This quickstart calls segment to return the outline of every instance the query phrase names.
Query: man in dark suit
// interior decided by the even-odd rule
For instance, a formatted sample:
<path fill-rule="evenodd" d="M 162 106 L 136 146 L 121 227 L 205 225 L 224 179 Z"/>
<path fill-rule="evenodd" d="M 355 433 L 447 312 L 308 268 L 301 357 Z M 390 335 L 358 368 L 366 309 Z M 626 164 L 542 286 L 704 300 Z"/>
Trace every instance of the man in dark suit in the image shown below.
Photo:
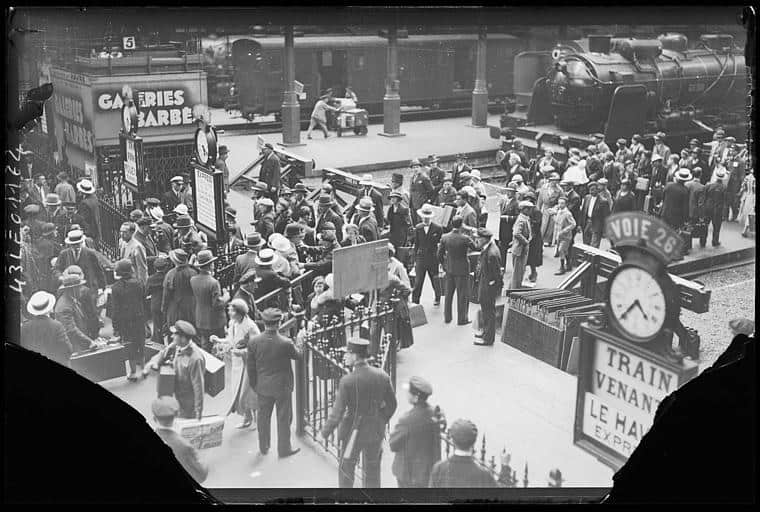
<path fill-rule="evenodd" d="M 261 250 L 255 258 L 256 268 L 256 286 L 254 292 L 254 298 L 259 299 L 264 296 L 277 289 L 290 287 L 290 281 L 272 269 L 275 259 L 275 254 L 272 249 L 266 248 Z M 268 307 L 280 307 L 279 298 L 275 297 L 262 306 L 262 310 Z"/>
<path fill-rule="evenodd" d="M 82 231 L 76 230 L 69 233 L 65 240 L 66 244 L 66 248 L 61 251 L 56 262 L 56 266 L 59 272 L 63 272 L 68 266 L 77 265 L 82 269 L 85 281 L 90 289 L 99 293 L 102 293 L 106 286 L 106 281 L 105 272 L 94 250 L 90 249 L 85 246 L 85 237 Z"/>
<path fill-rule="evenodd" d="M 709 220 L 712 225 L 712 247 L 720 246 L 720 231 L 723 220 L 723 212 L 726 200 L 726 188 L 723 182 L 727 174 L 724 168 L 717 168 L 715 171 L 716 180 L 707 184 L 704 190 L 704 217 Z M 700 240 L 701 247 L 705 247 L 707 236 L 707 229 L 705 229 Z"/>
<path fill-rule="evenodd" d="M 439 275 L 438 247 L 443 235 L 442 227 L 432 222 L 433 210 L 430 205 L 425 205 L 417 212 L 422 221 L 414 229 L 415 278 L 412 301 L 418 305 L 426 275 L 430 277 L 435 296 L 434 305 L 439 306 L 441 294 Z"/>
<path fill-rule="evenodd" d="M 387 425 L 396 410 L 397 403 L 390 377 L 383 370 L 370 366 L 367 361 L 370 342 L 364 339 L 354 338 L 348 341 L 345 357 L 345 363 L 353 368 L 351 373 L 341 378 L 335 402 L 321 433 L 326 440 L 337 427 L 337 435 L 341 448 L 339 467 L 339 488 L 352 488 L 354 483 L 355 467 L 359 454 L 362 454 L 365 488 L 379 488 L 382 445 Z"/>
<path fill-rule="evenodd" d="M 274 151 L 272 144 L 266 143 L 262 150 L 265 157 L 262 163 L 259 178 L 261 182 L 265 183 L 268 189 L 266 194 L 273 202 L 277 200 L 279 193 L 281 177 L 281 164 L 278 156 Z"/>
<path fill-rule="evenodd" d="M 683 168 L 678 170 L 675 174 L 675 181 L 666 185 L 664 189 L 663 194 L 661 217 L 663 221 L 676 230 L 680 229 L 684 224 L 688 218 L 689 202 L 689 191 L 685 183 L 692 180 L 691 170 Z"/>
<path fill-rule="evenodd" d="M 233 278 L 236 283 L 249 269 L 255 269 L 256 264 L 255 261 L 259 251 L 266 243 L 258 232 L 253 232 L 246 235 L 245 245 L 248 250 L 244 253 L 237 256 L 235 260 L 234 274 Z"/>
<path fill-rule="evenodd" d="M 419 377 L 413 376 L 405 386 L 412 409 L 402 415 L 389 437 L 389 448 L 396 454 L 393 461 L 392 470 L 397 479 L 399 488 L 422 488 L 427 487 L 433 465 L 440 460 L 441 456 L 441 428 L 440 417 L 427 401 L 432 392 L 432 386 L 425 380 Z"/>
<path fill-rule="evenodd" d="M 604 231 L 605 221 L 609 213 L 610 209 L 609 203 L 603 199 L 598 195 L 599 187 L 595 181 L 588 184 L 588 193 L 585 198 L 581 210 L 581 224 L 583 231 L 583 243 L 599 248 Z"/>
<path fill-rule="evenodd" d="M 478 214 L 468 201 L 469 195 L 465 189 L 458 192 L 457 191 L 456 204 L 458 208 L 456 215 L 462 217 L 463 223 L 463 229 L 465 229 L 469 232 L 474 234 L 478 226 Z"/>
<path fill-rule="evenodd" d="M 460 174 L 465 171 L 469 173 L 471 169 L 466 163 L 466 156 L 460 153 L 456 155 L 456 161 L 451 171 L 453 187 L 458 190 L 462 185 L 459 178 Z"/>
<path fill-rule="evenodd" d="M 190 285 L 193 292 L 195 304 L 195 326 L 198 331 L 199 339 L 204 350 L 210 351 L 211 347 L 210 336 L 215 335 L 221 337 L 225 336 L 224 329 L 226 321 L 225 307 L 230 298 L 227 290 L 222 293 L 219 281 L 211 273 L 211 265 L 217 258 L 213 256 L 210 250 L 202 250 L 197 255 L 196 265 L 199 270 L 199 274 L 190 278 Z"/>
<path fill-rule="evenodd" d="M 151 226 L 153 223 L 152 217 L 145 216 L 137 220 L 136 224 L 137 228 L 132 237 L 144 246 L 148 271 L 148 276 L 154 272 L 154 264 L 155 260 L 158 256 L 158 247 L 154 238 Z"/>
<path fill-rule="evenodd" d="M 322 232 L 326 223 L 330 223 L 334 225 L 336 238 L 339 243 L 342 242 L 343 237 L 342 230 L 344 222 L 343 218 L 332 209 L 332 207 L 336 202 L 328 195 L 322 194 L 319 198 L 317 205 L 316 231 L 320 233 Z"/>
<path fill-rule="evenodd" d="M 371 200 L 371 204 L 374 209 L 374 215 L 378 228 L 383 228 L 385 224 L 385 219 L 383 213 L 384 207 L 382 194 L 373 187 L 373 178 L 371 174 L 365 174 L 360 181 L 360 185 L 365 188 L 362 192 L 346 210 L 344 213 L 347 220 L 351 221 L 363 197 L 367 197 Z"/>
<path fill-rule="evenodd" d="M 58 257 L 62 248 L 56 239 L 56 228 L 53 223 L 47 222 L 42 225 L 40 236 L 37 240 L 33 241 L 33 245 L 37 251 L 37 267 L 40 274 L 40 285 L 48 292 L 54 293 L 58 286 L 57 279 L 54 275 L 53 269 L 51 265 L 51 260 Z"/>
<path fill-rule="evenodd" d="M 175 419 L 179 411 L 179 405 L 174 397 L 162 396 L 154 400 L 151 406 L 154 420 L 157 424 L 156 433 L 171 449 L 175 457 L 196 482 L 201 483 L 208 477 L 208 466 L 201 461 L 195 448 L 191 445 L 173 428 Z"/>
<path fill-rule="evenodd" d="M 512 242 L 512 233 L 514 224 L 519 214 L 518 200 L 516 196 L 516 188 L 514 183 L 510 182 L 507 186 L 505 191 L 505 195 L 499 198 L 500 221 L 499 228 L 499 243 L 500 255 L 503 263 L 506 267 L 506 258 L 507 252 Z"/>
<path fill-rule="evenodd" d="M 443 265 L 446 272 L 444 288 L 445 292 L 444 315 L 446 323 L 450 323 L 452 319 L 452 301 L 455 290 L 457 295 L 457 307 L 458 325 L 466 325 L 470 323 L 468 316 L 470 288 L 469 280 L 470 268 L 468 254 L 470 250 L 478 250 L 472 239 L 462 232 L 462 218 L 456 215 L 452 220 L 452 232 L 442 236 L 438 251 L 438 260 Z"/>
<path fill-rule="evenodd" d="M 496 299 L 503 285 L 503 278 L 501 268 L 501 260 L 499 250 L 494 240 L 491 231 L 486 228 L 479 228 L 478 232 L 479 244 L 481 248 L 478 265 L 479 270 L 478 285 L 478 298 L 482 314 L 482 333 L 474 335 L 483 341 L 474 341 L 475 345 L 489 346 L 494 344 L 496 325 Z"/>
<path fill-rule="evenodd" d="M 84 299 L 84 287 L 85 283 L 78 274 L 65 274 L 62 279 L 62 283 L 60 287 L 61 295 L 55 305 L 55 317 L 63 326 L 70 343 L 76 352 L 90 349 L 96 344 L 86 333 L 89 329 L 89 322 L 85 315 L 85 309 L 82 303 Z"/>
<path fill-rule="evenodd" d="M 176 207 L 181 204 L 186 205 L 189 211 L 192 209 L 192 200 L 188 193 L 183 190 L 184 180 L 183 176 L 175 176 L 170 179 L 171 189 L 163 195 L 163 206 L 165 212 L 173 212 Z"/>
<path fill-rule="evenodd" d="M 29 192 L 31 200 L 38 205 L 43 206 L 46 198 L 50 191 L 46 178 L 44 174 L 36 174 L 34 177 L 34 183 L 29 188 Z"/>
<path fill-rule="evenodd" d="M 412 216 L 412 220 L 416 225 L 420 220 L 417 216 L 417 210 L 421 208 L 426 202 L 430 202 L 435 200 L 437 195 L 429 178 L 422 168 L 419 160 L 415 159 L 410 164 L 413 174 L 410 183 L 410 212 Z"/>
<path fill-rule="evenodd" d="M 84 221 L 83 229 L 87 235 L 97 242 L 101 236 L 100 207 L 95 188 L 90 180 L 84 179 L 77 184 L 77 189 L 84 196 L 79 205 L 79 214 L 83 217 Z"/>
<path fill-rule="evenodd" d="M 270 447 L 271 417 L 275 404 L 277 408 L 277 423 L 278 453 L 281 458 L 290 456 L 300 451 L 291 447 L 290 428 L 292 421 L 292 394 L 294 387 L 294 379 L 291 361 L 300 358 L 302 354 L 302 347 L 291 340 L 280 335 L 279 330 L 282 312 L 275 308 L 266 308 L 261 315 L 265 328 L 263 333 L 248 339 L 247 368 L 251 387 L 258 394 L 258 410 L 259 448 L 262 455 L 266 455 Z"/>
<path fill-rule="evenodd" d="M 388 237 L 390 242 L 396 250 L 397 255 L 399 252 L 399 248 L 407 245 L 411 223 L 411 216 L 408 208 L 403 205 L 403 194 L 397 190 L 393 190 L 389 196 L 391 204 L 388 209 L 386 218 L 389 231 Z"/>
<path fill-rule="evenodd" d="M 613 204 L 612 213 L 616 213 L 630 211 L 636 211 L 636 198 L 634 194 L 630 189 L 630 182 L 626 181 L 622 181 L 620 184 L 620 191 Z"/>
<path fill-rule="evenodd" d="M 443 180 L 446 173 L 438 166 L 439 160 L 436 155 L 429 155 L 426 163 L 429 170 L 428 173 L 433 187 L 435 192 L 435 197 L 437 197 L 443 185 Z"/>
<path fill-rule="evenodd" d="M 26 307 L 31 317 L 28 321 L 22 323 L 20 333 L 20 343 L 23 347 L 41 354 L 65 366 L 69 366 L 73 348 L 69 340 L 64 327 L 59 321 L 53 319 L 50 315 L 54 308 L 56 303 L 54 295 L 43 291 L 37 291 L 29 300 Z"/>
<path fill-rule="evenodd" d="M 307 208 L 311 213 L 311 218 L 310 222 L 313 222 L 316 216 L 314 206 L 311 201 L 306 199 L 306 195 L 309 191 L 303 183 L 296 183 L 292 191 L 293 193 L 293 208 L 294 216 L 296 216 L 302 208 Z"/>
<path fill-rule="evenodd" d="M 452 456 L 435 464 L 431 473 L 429 487 L 434 488 L 462 488 L 469 487 L 473 488 L 496 487 L 496 482 L 489 472 L 475 461 L 473 457 L 473 448 L 477 439 L 478 431 L 476 426 L 470 420 L 458 419 L 451 425 L 449 432 L 454 445 L 454 452 Z"/>
<path fill-rule="evenodd" d="M 368 242 L 375 241 L 379 238 L 378 225 L 374 215 L 372 213 L 374 208 L 371 200 L 367 197 L 362 197 L 356 209 L 357 213 L 356 223 L 359 229 L 359 234 Z"/>

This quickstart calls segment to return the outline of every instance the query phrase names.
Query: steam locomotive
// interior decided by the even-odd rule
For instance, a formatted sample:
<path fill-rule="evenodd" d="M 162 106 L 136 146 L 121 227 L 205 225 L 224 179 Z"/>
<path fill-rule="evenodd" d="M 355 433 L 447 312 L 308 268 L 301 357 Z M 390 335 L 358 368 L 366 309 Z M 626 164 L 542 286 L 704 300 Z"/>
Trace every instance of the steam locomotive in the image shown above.
<path fill-rule="evenodd" d="M 747 73 L 743 51 L 736 46 L 732 35 L 704 34 L 692 49 L 684 34 L 666 33 L 655 39 L 639 39 L 592 35 L 588 39 L 557 44 L 549 56 L 546 52 L 527 52 L 515 58 L 515 77 L 524 70 L 535 72 L 532 88 L 528 91 L 526 86 L 531 80 L 525 76 L 515 80 L 516 106 L 502 116 L 500 127 L 491 127 L 491 137 L 499 138 L 506 134 L 518 135 L 535 148 L 540 143 L 582 146 L 589 143 L 589 133 L 602 132 L 608 142 L 638 133 L 646 139 L 658 131 L 666 132 L 671 142 L 678 143 L 690 138 L 709 139 L 716 126 L 722 126 L 740 140 L 746 135 L 746 99 L 748 94 Z"/>

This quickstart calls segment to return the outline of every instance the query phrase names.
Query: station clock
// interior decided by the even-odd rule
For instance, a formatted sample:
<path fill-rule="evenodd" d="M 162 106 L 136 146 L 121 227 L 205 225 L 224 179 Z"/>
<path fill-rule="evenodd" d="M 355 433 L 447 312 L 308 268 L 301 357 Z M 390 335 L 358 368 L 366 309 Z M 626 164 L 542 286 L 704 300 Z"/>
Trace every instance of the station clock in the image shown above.
<path fill-rule="evenodd" d="M 195 137 L 195 144 L 196 156 L 200 164 L 206 166 L 212 166 L 216 160 L 217 154 L 217 140 L 215 130 L 209 126 L 202 126 L 196 130 Z"/>
<path fill-rule="evenodd" d="M 129 100 L 122 108 L 122 126 L 125 133 L 134 135 L 137 131 L 138 125 L 138 112 L 133 100 Z"/>

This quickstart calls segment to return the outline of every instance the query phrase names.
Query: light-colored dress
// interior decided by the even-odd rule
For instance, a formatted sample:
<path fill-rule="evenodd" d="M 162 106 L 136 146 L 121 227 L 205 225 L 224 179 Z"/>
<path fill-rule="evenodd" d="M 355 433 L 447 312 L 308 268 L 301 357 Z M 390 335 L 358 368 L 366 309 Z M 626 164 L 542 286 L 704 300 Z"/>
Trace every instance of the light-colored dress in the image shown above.
<path fill-rule="evenodd" d="M 749 215 L 755 212 L 755 206 L 756 180 L 753 174 L 749 172 L 746 176 L 742 184 L 741 191 L 741 199 L 738 220 L 746 232 L 749 228 Z"/>
<path fill-rule="evenodd" d="M 255 322 L 247 316 L 240 322 L 231 319 L 228 325 L 227 336 L 223 342 L 230 344 L 232 358 L 230 372 L 234 383 L 236 375 L 239 383 L 232 406 L 228 413 L 236 413 L 244 416 L 248 412 L 257 410 L 257 395 L 250 386 L 247 369 L 247 344 L 249 337 L 259 335 L 260 331 Z"/>

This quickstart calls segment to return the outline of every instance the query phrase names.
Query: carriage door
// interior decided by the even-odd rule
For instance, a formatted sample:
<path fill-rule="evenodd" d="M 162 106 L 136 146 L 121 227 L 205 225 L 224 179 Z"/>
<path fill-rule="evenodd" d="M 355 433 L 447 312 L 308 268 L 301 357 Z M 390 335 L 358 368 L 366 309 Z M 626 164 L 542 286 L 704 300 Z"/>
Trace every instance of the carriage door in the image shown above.
<path fill-rule="evenodd" d="M 321 77 L 321 89 L 320 93 L 324 93 L 327 89 L 332 88 L 334 98 L 343 97 L 345 93 L 345 86 L 347 83 L 347 52 L 343 50 L 324 49 L 319 51 L 317 56 L 319 72 Z"/>
<path fill-rule="evenodd" d="M 457 93 L 470 93 L 474 86 L 475 58 L 475 52 L 476 48 L 474 42 L 466 42 L 455 45 L 454 50 L 454 78 L 453 91 L 457 96 Z"/>

